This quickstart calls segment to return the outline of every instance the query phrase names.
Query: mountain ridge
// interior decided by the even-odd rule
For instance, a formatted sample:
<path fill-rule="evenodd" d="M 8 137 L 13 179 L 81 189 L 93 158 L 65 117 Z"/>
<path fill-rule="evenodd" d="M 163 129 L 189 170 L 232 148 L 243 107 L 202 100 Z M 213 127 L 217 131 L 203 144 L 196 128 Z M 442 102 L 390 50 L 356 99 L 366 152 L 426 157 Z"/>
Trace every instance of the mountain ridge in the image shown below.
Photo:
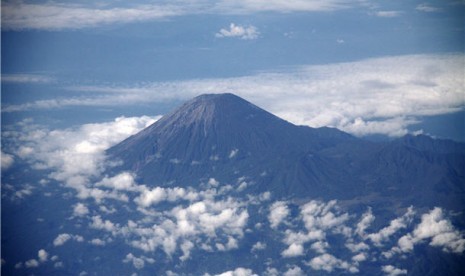
<path fill-rule="evenodd" d="M 382 193 L 379 197 L 399 197 L 404 206 L 413 202 L 423 206 L 441 203 L 458 210 L 464 205 L 460 197 L 465 195 L 465 189 L 459 183 L 465 183 L 465 177 L 460 170 L 465 164 L 463 145 L 450 141 L 436 140 L 423 135 L 418 137 L 409 135 L 387 142 L 369 142 L 333 128 L 315 128 L 294 125 L 272 114 L 233 94 L 205 94 L 192 99 L 140 132 L 108 150 L 107 154 L 112 158 L 124 161 L 118 170 L 129 170 L 136 173 L 138 180 L 149 185 L 194 185 L 215 178 L 227 183 L 235 183 L 239 177 L 248 177 L 251 183 L 243 193 L 258 193 L 270 190 L 279 197 L 311 198 L 311 197 L 347 199 Z M 439 191 L 455 194 L 452 198 L 444 197 Z M 419 191 L 420 197 L 411 196 L 413 190 Z"/>

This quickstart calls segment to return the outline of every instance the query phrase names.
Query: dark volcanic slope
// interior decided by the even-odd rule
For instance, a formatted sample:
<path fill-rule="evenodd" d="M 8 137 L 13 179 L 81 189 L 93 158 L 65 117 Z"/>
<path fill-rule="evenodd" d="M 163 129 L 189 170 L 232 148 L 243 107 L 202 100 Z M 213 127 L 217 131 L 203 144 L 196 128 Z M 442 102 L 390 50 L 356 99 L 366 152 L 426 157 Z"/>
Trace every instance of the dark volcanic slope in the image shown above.
<path fill-rule="evenodd" d="M 137 174 L 140 182 L 156 186 L 183 185 L 194 186 L 213 177 L 224 183 L 236 184 L 239 177 L 247 177 L 252 184 L 245 189 L 244 193 L 270 191 L 279 197 L 295 197 L 299 198 L 314 197 L 348 199 L 355 198 L 359 201 L 378 199 L 379 204 L 386 204 L 395 198 L 398 205 L 416 204 L 425 206 L 440 203 L 450 208 L 460 209 L 463 203 L 465 177 L 463 173 L 464 163 L 464 148 L 462 144 L 446 141 L 438 141 L 425 136 L 409 136 L 387 143 L 374 143 L 358 139 L 337 129 L 296 126 L 275 116 L 232 94 L 199 95 L 142 131 L 108 150 L 110 157 L 123 160 L 123 165 L 115 169 L 132 170 Z"/>

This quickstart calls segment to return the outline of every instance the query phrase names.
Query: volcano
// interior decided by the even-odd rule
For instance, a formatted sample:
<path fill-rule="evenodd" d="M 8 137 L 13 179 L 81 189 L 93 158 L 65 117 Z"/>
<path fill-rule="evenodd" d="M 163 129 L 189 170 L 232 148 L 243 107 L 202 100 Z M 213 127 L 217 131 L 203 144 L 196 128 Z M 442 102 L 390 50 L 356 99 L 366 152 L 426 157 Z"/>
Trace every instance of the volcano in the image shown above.
<path fill-rule="evenodd" d="M 113 170 L 127 170 L 136 173 L 139 182 L 161 187 L 191 185 L 197 185 L 213 178 L 234 185 L 241 185 L 239 179 L 248 179 L 249 185 L 242 189 L 243 194 L 270 191 L 279 197 L 296 199 L 315 198 L 329 199 L 336 198 L 350 202 L 377 204 L 393 207 L 392 201 L 396 202 L 395 206 L 407 206 L 412 204 L 423 206 L 434 206 L 438 204 L 457 210 L 463 209 L 465 153 L 463 144 L 444 140 L 436 140 L 423 135 L 415 136 L 410 135 L 388 142 L 372 142 L 355 137 L 334 128 L 314 128 L 294 125 L 272 114 L 233 94 L 208 94 L 194 98 L 139 133 L 128 138 L 107 151 L 111 159 L 120 161 L 121 165 Z"/>

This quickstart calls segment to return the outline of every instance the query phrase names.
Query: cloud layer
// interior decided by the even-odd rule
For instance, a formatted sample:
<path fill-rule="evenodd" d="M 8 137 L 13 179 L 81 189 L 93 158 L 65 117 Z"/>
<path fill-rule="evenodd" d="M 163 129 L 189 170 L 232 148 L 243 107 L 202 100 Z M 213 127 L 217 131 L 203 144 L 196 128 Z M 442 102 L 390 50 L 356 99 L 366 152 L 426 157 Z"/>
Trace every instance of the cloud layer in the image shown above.
<path fill-rule="evenodd" d="M 419 122 L 419 117 L 451 113 L 464 109 L 465 99 L 463 90 L 464 58 L 463 54 L 450 54 L 446 55 L 419 55 L 401 56 L 370 59 L 353 62 L 314 66 L 305 66 L 278 72 L 261 73 L 249 76 L 220 79 L 198 79 L 186 81 L 144 84 L 131 87 L 82 86 L 69 88 L 77 91 L 94 92 L 97 96 L 91 96 L 87 93 L 81 98 L 58 98 L 38 101 L 17 105 L 10 105 L 3 108 L 3 112 L 24 111 L 22 110 L 59 108 L 67 106 L 103 106 L 134 105 L 151 102 L 163 102 L 175 100 L 185 100 L 200 94 L 232 92 L 252 102 L 293 123 L 315 127 L 328 126 L 335 127 L 358 136 L 373 134 L 385 134 L 391 136 L 405 135 L 409 127 Z"/>
<path fill-rule="evenodd" d="M 343 9 L 359 5 L 361 1 L 335 0 L 293 0 L 289 1 L 277 0 L 270 1 L 244 0 L 228 1 L 224 0 L 207 2 L 200 0 L 183 0 L 179 1 L 161 1 L 157 4 L 136 4 L 115 6 L 115 2 L 101 1 L 97 4 L 72 4 L 64 2 L 31 3 L 27 1 L 2 1 L 2 28 L 13 30 L 32 29 L 57 30 L 68 29 L 78 29 L 109 24 L 160 20 L 172 17 L 193 14 L 246 14 L 258 12 L 299 12 L 331 11 Z"/>
<path fill-rule="evenodd" d="M 48 130 L 34 124 L 32 120 L 23 121 L 18 127 L 21 131 L 9 129 L 1 135 L 15 141 L 11 146 L 18 151 L 6 150 L 31 163 L 32 168 L 49 170 L 48 179 L 64 189 L 54 196 L 74 197 L 68 207 L 70 225 L 49 242 L 50 247 L 37 249 L 39 253 L 31 259 L 17 264 L 17 269 L 38 267 L 50 260 L 58 267 L 64 266 L 53 253 L 57 250 L 79 243 L 83 245 L 104 247 L 116 241 L 127 245 L 128 252 L 122 252 L 121 263 L 140 270 L 155 263 L 154 254 L 164 254 L 169 262 L 184 263 L 197 254 L 213 253 L 219 254 L 240 249 L 253 254 L 263 254 L 268 250 L 278 250 L 284 261 L 294 265 L 278 271 L 270 262 L 267 268 L 268 275 L 302 275 L 306 272 L 315 271 L 330 273 L 359 273 L 363 263 L 377 260 L 380 272 L 390 275 L 406 274 L 408 269 L 392 266 L 397 258 L 409 258 L 415 246 L 430 246 L 451 254 L 463 254 L 465 247 L 464 233 L 453 225 L 444 209 L 437 207 L 418 216 L 413 207 L 406 208 L 405 213 L 380 226 L 374 227 L 376 216 L 370 207 L 360 215 L 348 212 L 337 201 L 310 200 L 298 203 L 278 200 L 270 202 L 271 192 L 243 197 L 232 185 L 221 182 L 212 177 L 200 183 L 186 183 L 182 186 L 160 187 L 153 183 L 138 183 L 131 172 L 122 172 L 112 175 L 102 175 L 103 168 L 112 166 L 112 162 L 104 158 L 103 150 L 152 123 L 157 118 L 143 117 L 125 118 L 121 117 L 111 122 L 84 125 L 76 128 L 60 130 Z M 219 275 L 256 275 L 251 269 L 238 267 Z M 258 240 L 261 235 L 260 231 L 266 231 L 272 239 Z M 239 186 L 246 178 L 241 176 L 234 183 Z M 258 218 L 259 223 L 250 223 Z M 296 266 L 296 260 L 303 266 Z M 38 186 L 30 189 L 40 190 Z"/>

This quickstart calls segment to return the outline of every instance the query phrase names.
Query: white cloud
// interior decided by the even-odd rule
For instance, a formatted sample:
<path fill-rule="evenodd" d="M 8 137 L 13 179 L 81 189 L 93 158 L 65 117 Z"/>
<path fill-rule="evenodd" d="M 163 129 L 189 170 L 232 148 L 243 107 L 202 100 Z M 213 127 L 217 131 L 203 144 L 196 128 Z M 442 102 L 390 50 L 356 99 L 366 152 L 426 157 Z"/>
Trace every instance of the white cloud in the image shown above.
<path fill-rule="evenodd" d="M 39 266 L 39 262 L 38 261 L 34 259 L 31 259 L 25 262 L 25 266 L 28 268 L 37 267 Z"/>
<path fill-rule="evenodd" d="M 442 247 L 444 251 L 448 252 L 461 253 L 465 251 L 465 240 L 460 232 L 454 228 L 449 219 L 444 218 L 443 211 L 441 208 L 436 207 L 428 213 L 422 215 L 421 223 L 413 230 L 413 241 L 416 243 L 426 239 L 431 239 L 430 246 Z"/>
<path fill-rule="evenodd" d="M 106 177 L 98 183 L 98 187 L 110 187 L 115 189 L 111 191 L 95 188 L 89 180 L 92 177 L 98 177 L 106 167 L 112 163 L 105 160 L 104 150 L 155 122 L 157 118 L 144 116 L 130 118 L 118 117 L 112 122 L 93 124 L 86 124 L 77 128 L 51 131 L 27 121 L 20 123 L 21 129 L 13 131 L 18 137 L 16 141 L 18 150 L 17 155 L 27 160 L 37 169 L 49 169 L 53 171 L 48 177 L 63 183 L 68 187 L 76 190 L 80 198 L 92 197 L 97 201 L 108 198 L 127 201 L 127 197 L 117 191 L 124 189 L 132 184 L 131 174 L 123 173 L 113 177 Z"/>
<path fill-rule="evenodd" d="M 103 246 L 107 243 L 105 241 L 98 238 L 94 238 L 96 239 L 93 239 L 89 242 L 92 244 L 98 246 Z"/>
<path fill-rule="evenodd" d="M 306 275 L 299 266 L 295 265 L 291 267 L 282 275 L 287 276 L 302 276 Z"/>
<path fill-rule="evenodd" d="M 49 254 L 43 249 L 40 249 L 38 252 L 38 257 L 40 262 L 46 262 L 48 259 Z"/>
<path fill-rule="evenodd" d="M 144 190 L 144 191 L 135 201 L 140 205 L 144 207 L 147 207 L 153 204 L 156 204 L 160 202 L 165 200 L 167 196 L 166 193 L 165 189 L 160 187 L 156 187 L 150 190 Z"/>
<path fill-rule="evenodd" d="M 65 106 L 105 106 L 169 101 L 177 99 L 185 100 L 203 93 L 217 93 L 232 92 L 295 124 L 316 127 L 328 126 L 335 127 L 358 136 L 373 134 L 384 134 L 392 136 L 406 135 L 408 127 L 418 123 L 421 116 L 446 114 L 458 111 L 465 106 L 465 99 L 463 92 L 464 58 L 463 54 L 445 54 L 443 55 L 417 55 L 397 56 L 363 60 L 354 62 L 310 66 L 306 66 L 273 73 L 263 73 L 242 77 L 219 79 L 201 79 L 176 82 L 155 83 L 136 85 L 132 88 L 122 87 L 74 87 L 75 90 L 94 91 L 96 96 L 72 99 L 50 99 L 18 105 L 3 106 L 3 111 L 26 110 L 38 108 L 59 108 Z"/>
<path fill-rule="evenodd" d="M 355 233 L 359 235 L 361 237 L 365 237 L 365 231 L 371 224 L 374 221 L 375 217 L 372 213 L 371 207 L 370 209 L 369 207 L 368 211 L 363 214 L 361 219 L 358 224 L 357 222 Z"/>
<path fill-rule="evenodd" d="M 253 252 L 261 250 L 265 250 L 266 248 L 266 243 L 258 242 L 256 243 L 252 246 L 252 247 L 251 251 Z"/>
<path fill-rule="evenodd" d="M 78 242 L 83 242 L 84 240 L 84 238 L 82 236 L 78 235 L 73 235 L 66 233 L 62 233 L 64 234 L 59 234 L 54 240 L 53 242 L 54 246 L 61 246 L 63 245 L 70 240 L 74 240 Z"/>
<path fill-rule="evenodd" d="M 311 249 L 318 253 L 322 254 L 326 253 L 326 250 L 329 246 L 328 242 L 318 241 L 316 242 L 315 242 L 311 245 Z"/>
<path fill-rule="evenodd" d="M 330 273 L 337 269 L 339 269 L 346 270 L 352 273 L 357 273 L 358 269 L 347 262 L 339 259 L 330 254 L 323 254 L 312 259 L 307 263 L 312 269 L 317 270 L 323 270 Z"/>
<path fill-rule="evenodd" d="M 288 1 L 284 0 L 271 0 L 267 1 L 255 0 L 237 0 L 233 1 L 223 0 L 217 4 L 217 9 L 218 9 L 227 13 L 248 13 L 269 11 L 278 12 L 304 12 L 327 11 L 331 11 L 349 8 L 356 6 L 360 6 L 358 5 L 364 1 L 335 0 L 292 0 Z"/>
<path fill-rule="evenodd" d="M 230 160 L 231 159 L 235 157 L 239 151 L 238 149 L 235 149 L 231 150 L 231 151 L 229 155 Z"/>
<path fill-rule="evenodd" d="M 387 240 L 395 233 L 401 229 L 406 228 L 408 225 L 412 220 L 415 213 L 413 210 L 413 207 L 409 207 L 406 213 L 401 217 L 395 219 L 390 222 L 389 226 L 385 227 L 378 232 L 369 234 L 367 237 L 369 239 L 377 246 L 381 246 L 383 242 Z"/>
<path fill-rule="evenodd" d="M 352 257 L 352 260 L 355 262 L 362 262 L 366 260 L 367 258 L 367 253 L 362 253 L 364 252 L 360 253 Z"/>
<path fill-rule="evenodd" d="M 397 17 L 401 15 L 403 13 L 400 11 L 379 11 L 374 14 L 379 17 L 384 17 L 388 18 Z"/>
<path fill-rule="evenodd" d="M 92 222 L 90 225 L 91 228 L 97 229 L 101 229 L 105 230 L 109 232 L 115 232 L 118 230 L 118 226 L 119 225 L 115 224 L 109 220 L 103 220 L 100 215 L 98 215 L 92 217 Z"/>
<path fill-rule="evenodd" d="M 193 248 L 194 248 L 194 244 L 190 241 L 187 240 L 183 242 L 180 247 L 183 254 L 180 258 L 181 261 L 184 261 L 190 258 L 190 253 Z"/>
<path fill-rule="evenodd" d="M 281 222 L 288 216 L 290 211 L 285 202 L 281 201 L 277 201 L 270 206 L 270 212 L 268 216 L 268 218 L 270 222 L 270 227 L 274 228 L 278 227 Z"/>
<path fill-rule="evenodd" d="M 200 195 L 196 192 L 192 190 L 179 187 L 168 188 L 156 187 L 152 188 L 148 188 L 144 185 L 140 185 L 133 189 L 140 191 L 140 195 L 133 200 L 141 207 L 146 208 L 164 201 L 174 202 L 181 199 L 191 201 L 198 199 Z"/>
<path fill-rule="evenodd" d="M 229 271 L 221 273 L 222 274 L 218 274 L 215 276 L 257 276 L 257 274 L 254 274 L 252 270 L 250 269 L 240 267 L 233 270 Z"/>
<path fill-rule="evenodd" d="M 337 202 L 336 200 L 332 200 L 326 203 L 321 201 L 316 200 L 312 200 L 301 207 L 302 218 L 305 224 L 305 226 L 308 230 L 325 229 L 334 228 L 342 225 L 349 219 L 348 213 L 341 213 L 338 209 Z"/>
<path fill-rule="evenodd" d="M 292 243 L 289 247 L 282 252 L 281 255 L 286 258 L 287 257 L 293 257 L 300 256 L 304 255 L 304 249 L 302 244 L 300 244 Z"/>
<path fill-rule="evenodd" d="M 294 12 L 306 12 L 331 11 L 360 6 L 363 1 L 337 0 L 293 0 L 289 1 L 281 0 L 264 1 L 258 0 L 223 0 L 210 2 L 206 1 L 181 0 L 168 2 L 161 4 L 154 4 L 117 6 L 117 2 L 110 5 L 101 6 L 93 4 L 72 4 L 65 2 L 27 3 L 20 1 L 14 1 L 2 2 L 2 28 L 11 30 L 34 29 L 54 30 L 86 28 L 112 24 L 162 20 L 167 18 L 191 14 L 239 14 L 261 12 L 266 11 L 283 13 Z"/>
<path fill-rule="evenodd" d="M 66 233 L 64 234 L 59 234 L 55 240 L 53 242 L 54 246 L 60 246 L 64 244 L 69 240 L 70 240 L 72 236 Z"/>
<path fill-rule="evenodd" d="M 256 39 L 259 37 L 259 33 L 260 34 L 255 26 L 246 26 L 236 25 L 232 22 L 229 27 L 229 29 L 221 29 L 215 36 L 219 38 L 231 37 L 232 38 L 239 38 L 245 40 L 251 40 Z"/>
<path fill-rule="evenodd" d="M 426 3 L 422 3 L 424 4 L 419 4 L 415 9 L 419 11 L 426 12 L 436 12 L 441 11 L 441 9 L 436 7 L 434 7 Z"/>
<path fill-rule="evenodd" d="M 436 207 L 428 213 L 422 215 L 421 221 L 412 232 L 404 235 L 398 240 L 397 245 L 387 251 L 382 253 L 384 257 L 389 259 L 397 253 L 401 253 L 412 252 L 416 244 L 424 242 L 426 240 L 431 240 L 429 244 L 431 246 L 443 248 L 442 251 L 460 254 L 465 251 L 465 239 L 462 232 L 455 229 L 450 220 L 444 217 L 443 211 L 440 207 Z"/>
<path fill-rule="evenodd" d="M 0 155 L 1 161 L 1 170 L 6 170 L 12 166 L 14 162 L 14 158 L 13 155 L 5 153 L 2 150 L 1 152 L 1 157 Z"/>
<path fill-rule="evenodd" d="M 239 240 L 243 237 L 248 218 L 248 211 L 242 207 L 245 203 L 229 198 L 225 200 L 216 200 L 215 197 L 222 195 L 216 193 L 216 189 L 199 191 L 191 199 L 197 198 L 194 202 L 187 201 L 187 206 L 181 203 L 169 210 L 165 210 L 161 213 L 157 212 L 166 208 L 153 210 L 148 206 L 139 206 L 138 210 L 145 215 L 145 219 L 137 222 L 129 220 L 127 224 L 122 226 L 100 216 L 93 216 L 90 227 L 112 233 L 112 237 L 124 237 L 131 246 L 149 252 L 161 249 L 169 256 L 176 254 L 179 248 L 183 254 L 178 257 L 182 261 L 189 259 L 191 252 L 195 247 L 210 251 L 227 251 L 239 247 Z M 181 188 L 166 188 L 163 200 L 170 200 L 174 202 L 188 198 L 191 192 L 183 193 L 184 198 L 170 196 L 168 191 L 175 191 Z M 156 219 L 159 223 L 153 225 L 152 219 Z"/>
<path fill-rule="evenodd" d="M 77 203 L 74 207 L 73 211 L 73 215 L 76 216 L 83 216 L 89 213 L 89 209 L 85 205 L 81 203 Z"/>
<path fill-rule="evenodd" d="M 145 267 L 145 262 L 148 262 L 152 264 L 156 261 L 154 259 L 145 257 L 146 256 L 137 257 L 135 256 L 131 253 L 130 253 L 126 255 L 125 259 L 123 259 L 123 263 L 132 263 L 134 267 L 135 268 L 139 270 Z"/>
<path fill-rule="evenodd" d="M 135 184 L 134 175 L 131 173 L 127 172 L 123 172 L 111 177 L 105 176 L 101 181 L 95 184 L 97 186 L 101 186 L 111 188 L 117 190 L 124 190 L 129 191 L 138 190 L 136 182 Z"/>
<path fill-rule="evenodd" d="M 395 267 L 391 265 L 385 265 L 387 266 L 382 266 L 382 271 L 387 274 L 386 275 L 390 276 L 405 275 L 407 274 L 407 270 L 405 269 L 400 269 Z"/>
<path fill-rule="evenodd" d="M 42 75 L 26 74 L 2 74 L 1 79 L 2 82 L 21 83 L 48 83 L 53 81 L 54 79 L 50 77 Z M 2 7 L 3 9 L 3 4 Z M 2 15 L 3 17 L 3 12 Z"/>
<path fill-rule="evenodd" d="M 168 17 L 180 15 L 185 13 L 184 8 L 180 5 L 176 6 L 170 5 L 141 5 L 129 8 L 125 8 L 119 7 L 106 9 L 66 3 L 58 3 L 50 2 L 42 4 L 32 4 L 20 2 L 2 2 L 2 27 L 6 29 L 18 30 L 25 29 L 43 29 L 48 30 L 77 29 L 117 23 L 127 23 L 144 21 L 159 20 Z"/>

